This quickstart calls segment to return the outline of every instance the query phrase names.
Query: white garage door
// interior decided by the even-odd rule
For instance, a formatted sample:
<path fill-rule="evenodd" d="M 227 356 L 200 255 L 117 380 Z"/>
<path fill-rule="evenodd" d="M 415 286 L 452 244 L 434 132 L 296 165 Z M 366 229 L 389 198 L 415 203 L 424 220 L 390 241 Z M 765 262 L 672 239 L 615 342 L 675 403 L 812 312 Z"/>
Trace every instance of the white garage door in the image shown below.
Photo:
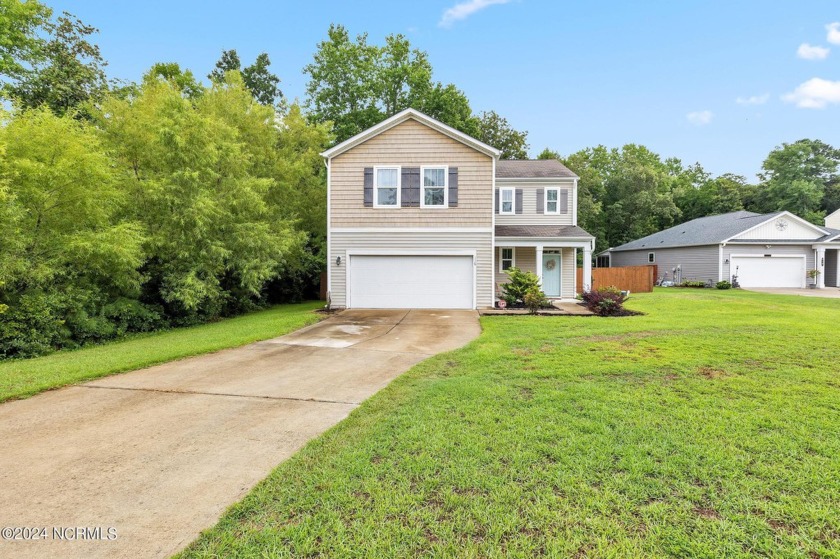
<path fill-rule="evenodd" d="M 738 266 L 738 280 L 740 285 L 744 287 L 785 287 L 800 288 L 805 287 L 806 272 L 805 267 L 805 258 L 801 256 L 795 256 L 774 255 L 771 257 L 732 257 L 731 270 L 735 271 Z"/>
<path fill-rule="evenodd" d="M 349 265 L 349 281 L 348 306 L 354 308 L 430 308 L 473 309 L 474 270 L 472 256 L 393 256 L 351 255 Z"/>

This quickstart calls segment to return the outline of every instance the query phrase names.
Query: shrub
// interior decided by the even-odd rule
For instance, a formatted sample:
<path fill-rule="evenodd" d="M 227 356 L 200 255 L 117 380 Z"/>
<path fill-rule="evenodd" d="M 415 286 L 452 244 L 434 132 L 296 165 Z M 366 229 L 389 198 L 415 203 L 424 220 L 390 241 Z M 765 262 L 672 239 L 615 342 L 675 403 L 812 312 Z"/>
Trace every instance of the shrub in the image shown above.
<path fill-rule="evenodd" d="M 626 300 L 626 296 L 618 289 L 611 286 L 591 290 L 583 293 L 582 300 L 589 310 L 600 316 L 623 316 L 630 313 L 622 306 Z"/>
<path fill-rule="evenodd" d="M 541 308 L 548 306 L 548 301 L 543 291 L 537 286 L 531 286 L 526 292 L 523 299 L 524 304 L 531 314 L 535 314 Z"/>
<path fill-rule="evenodd" d="M 703 281 L 684 280 L 678 287 L 691 288 L 705 288 L 707 284 Z"/>
<path fill-rule="evenodd" d="M 724 280 L 716 283 L 716 288 L 719 289 L 724 290 L 732 288 L 732 284 L 728 281 Z"/>
<path fill-rule="evenodd" d="M 509 276 L 510 281 L 502 286 L 502 297 L 510 307 L 520 304 L 525 304 L 525 297 L 529 290 L 537 289 L 541 292 L 537 275 L 532 272 L 524 272 L 514 266 L 504 272 Z"/>
<path fill-rule="evenodd" d="M 120 298 L 103 307 L 103 315 L 116 327 L 117 335 L 122 335 L 132 332 L 147 332 L 166 327 L 166 323 L 161 314 L 162 310 L 142 303 L 134 299 Z"/>

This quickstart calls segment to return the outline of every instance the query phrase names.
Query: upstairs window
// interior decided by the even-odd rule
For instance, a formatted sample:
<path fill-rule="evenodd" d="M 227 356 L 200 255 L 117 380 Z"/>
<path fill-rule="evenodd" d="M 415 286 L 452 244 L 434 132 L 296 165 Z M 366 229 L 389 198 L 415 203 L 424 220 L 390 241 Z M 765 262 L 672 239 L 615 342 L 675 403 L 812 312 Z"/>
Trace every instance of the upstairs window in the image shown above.
<path fill-rule="evenodd" d="M 514 202 L 515 198 L 515 188 L 500 188 L 500 204 L 499 213 L 511 215 L 515 213 L 515 206 Z"/>
<path fill-rule="evenodd" d="M 559 189 L 555 188 L 547 188 L 545 191 L 545 214 L 559 214 Z"/>
<path fill-rule="evenodd" d="M 375 207 L 399 207 L 400 179 L 400 167 L 375 167 L 374 179 Z"/>
<path fill-rule="evenodd" d="M 655 253 L 653 252 L 649 252 L 648 255 L 648 262 L 652 264 L 655 263 Z"/>
<path fill-rule="evenodd" d="M 421 207 L 447 207 L 448 169 L 444 166 L 440 167 L 425 167 L 421 168 L 422 180 Z"/>

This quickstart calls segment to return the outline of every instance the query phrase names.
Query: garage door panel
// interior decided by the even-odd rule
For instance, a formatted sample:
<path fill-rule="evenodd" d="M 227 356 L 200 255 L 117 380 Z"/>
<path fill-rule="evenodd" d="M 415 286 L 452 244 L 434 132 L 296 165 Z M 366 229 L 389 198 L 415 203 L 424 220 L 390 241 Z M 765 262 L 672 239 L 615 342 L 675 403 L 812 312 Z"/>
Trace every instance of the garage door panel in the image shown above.
<path fill-rule="evenodd" d="M 351 255 L 349 265 L 350 280 L 349 289 L 349 306 L 356 308 L 449 308 L 468 309 L 473 308 L 474 270 L 472 256 L 359 255 Z"/>
<path fill-rule="evenodd" d="M 781 287 L 800 288 L 805 286 L 805 258 L 801 256 L 792 256 L 774 255 L 770 257 L 732 257 L 732 269 L 737 271 L 739 284 L 743 287 L 752 287 L 765 288 Z"/>

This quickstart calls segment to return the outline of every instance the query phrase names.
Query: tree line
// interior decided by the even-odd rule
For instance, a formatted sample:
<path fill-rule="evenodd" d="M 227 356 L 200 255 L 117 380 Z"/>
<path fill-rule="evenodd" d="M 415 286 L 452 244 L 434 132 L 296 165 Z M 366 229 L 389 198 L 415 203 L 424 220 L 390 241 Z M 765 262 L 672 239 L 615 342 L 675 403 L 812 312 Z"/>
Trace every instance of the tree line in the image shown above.
<path fill-rule="evenodd" d="M 0 0 L 0 93 L 4 101 L 0 137 L 0 358 L 32 356 L 140 332 L 207 321 L 271 304 L 315 297 L 325 261 L 326 221 L 326 177 L 321 151 L 410 106 L 500 149 L 504 158 L 528 158 L 527 136 L 494 111 L 474 112 L 465 94 L 454 85 L 435 81 L 429 57 L 398 33 L 375 46 L 364 33 L 352 38 L 344 26 L 332 25 L 303 72 L 309 77 L 303 103 L 287 101 L 265 52 L 245 66 L 235 50 L 224 50 L 205 81 L 173 61 L 156 62 L 137 83 L 108 78 L 107 65 L 93 39 L 99 31 L 67 13 L 55 14 L 38 0 Z M 633 144 L 616 150 L 600 146 L 564 156 L 546 149 L 538 156 L 558 158 L 580 176 L 580 224 L 598 237 L 602 249 L 697 216 L 737 209 L 788 209 L 815 221 L 838 206 L 837 150 L 815 140 L 783 145 L 768 156 L 760 185 L 750 185 L 738 175 L 711 176 L 698 165 L 688 167 Z"/>

